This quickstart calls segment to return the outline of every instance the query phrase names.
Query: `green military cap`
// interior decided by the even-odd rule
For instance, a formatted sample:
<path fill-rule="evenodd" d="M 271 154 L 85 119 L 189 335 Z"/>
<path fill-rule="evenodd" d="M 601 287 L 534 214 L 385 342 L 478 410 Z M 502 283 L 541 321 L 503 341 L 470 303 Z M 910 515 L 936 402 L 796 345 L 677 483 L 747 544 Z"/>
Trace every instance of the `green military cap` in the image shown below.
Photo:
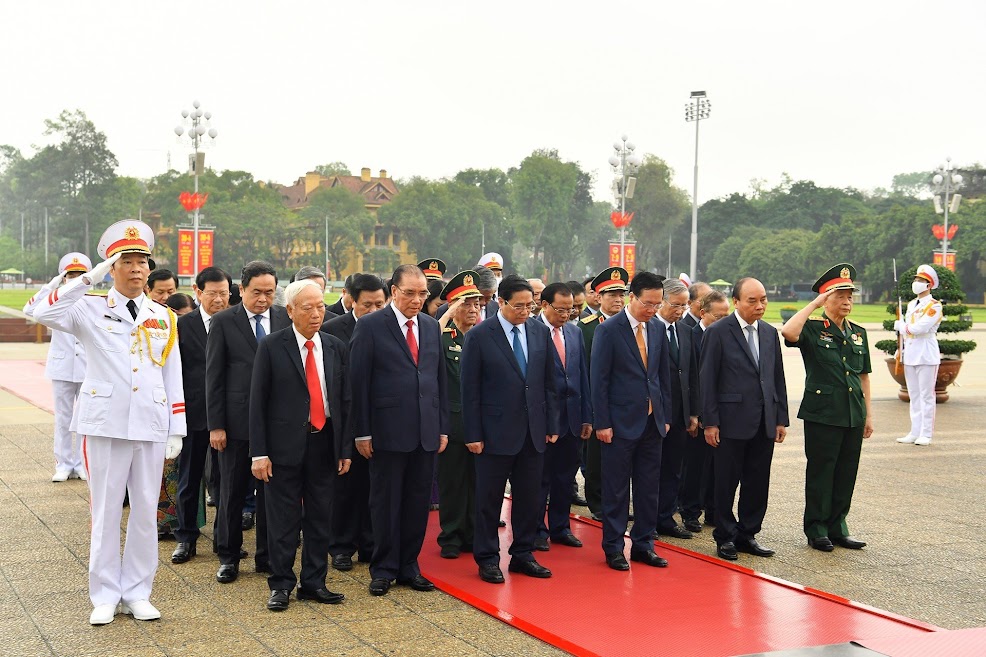
<path fill-rule="evenodd" d="M 846 289 L 853 290 L 857 289 L 854 281 L 857 275 L 856 269 L 851 264 L 845 263 L 841 263 L 832 267 L 819 277 L 812 287 L 812 291 L 818 293 L 823 293 L 833 290 Z"/>
<path fill-rule="evenodd" d="M 475 283 L 479 276 L 475 271 L 469 270 L 465 270 L 455 275 L 443 289 L 440 296 L 441 300 L 446 301 L 450 304 L 458 299 L 472 297 L 479 297 L 483 296 L 477 287 Z"/>
<path fill-rule="evenodd" d="M 624 268 L 618 267 L 611 267 L 602 271 L 595 277 L 591 283 L 592 290 L 598 294 L 606 292 L 615 291 L 627 292 L 629 288 L 629 274 Z"/>
<path fill-rule="evenodd" d="M 417 266 L 422 270 L 428 280 L 441 280 L 445 273 L 448 266 L 442 260 L 435 258 L 430 258 L 419 262 Z"/>

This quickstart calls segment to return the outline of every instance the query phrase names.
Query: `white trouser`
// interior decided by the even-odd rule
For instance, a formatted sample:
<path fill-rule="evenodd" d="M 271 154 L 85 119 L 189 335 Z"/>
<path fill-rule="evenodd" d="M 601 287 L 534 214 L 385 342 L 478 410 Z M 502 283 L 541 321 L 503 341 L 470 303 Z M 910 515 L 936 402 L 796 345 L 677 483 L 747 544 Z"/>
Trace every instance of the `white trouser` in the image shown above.
<path fill-rule="evenodd" d="M 89 571 L 90 598 L 94 606 L 149 599 L 158 562 L 157 509 L 164 465 L 165 443 L 128 440 L 86 435 L 83 442 L 83 452 L 87 470 L 92 520 Z M 120 530 L 124 497 L 128 489 L 130 509 L 122 561 L 120 553 Z"/>
<path fill-rule="evenodd" d="M 923 437 L 932 438 L 936 407 L 935 384 L 939 365 L 904 365 L 906 384 L 910 401 L 911 435 L 915 437 Z"/>
<path fill-rule="evenodd" d="M 81 446 L 74 446 L 74 434 L 70 429 L 74 408 L 81 384 L 69 381 L 52 380 L 55 416 L 54 443 L 54 454 L 56 471 L 70 472 L 82 469 Z"/>

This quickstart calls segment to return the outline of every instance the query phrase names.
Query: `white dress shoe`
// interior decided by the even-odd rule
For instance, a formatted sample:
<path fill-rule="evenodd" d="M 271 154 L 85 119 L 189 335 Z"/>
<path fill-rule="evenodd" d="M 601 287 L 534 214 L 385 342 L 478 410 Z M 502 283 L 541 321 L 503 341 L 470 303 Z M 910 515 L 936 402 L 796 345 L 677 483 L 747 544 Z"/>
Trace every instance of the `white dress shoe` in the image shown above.
<path fill-rule="evenodd" d="M 917 438 L 909 433 L 902 437 L 896 439 L 896 443 L 908 444 L 912 444 L 916 442 Z"/>
<path fill-rule="evenodd" d="M 68 480 L 71 474 L 71 471 L 65 470 L 56 470 L 51 480 L 53 482 L 63 482 Z"/>
<path fill-rule="evenodd" d="M 77 469 L 72 472 L 71 478 L 75 478 L 83 481 L 87 481 L 87 476 L 84 469 Z"/>
<path fill-rule="evenodd" d="M 161 617 L 159 610 L 146 600 L 140 600 L 131 602 L 121 602 L 121 609 L 122 613 L 131 615 L 134 619 L 144 621 L 155 620 Z"/>
<path fill-rule="evenodd" d="M 932 443 L 932 439 L 929 437 L 925 437 L 921 436 L 923 437 L 918 437 L 913 441 L 915 445 L 922 446 L 926 446 Z"/>
<path fill-rule="evenodd" d="M 114 619 L 117 609 L 117 604 L 105 604 L 96 606 L 91 613 L 89 621 L 91 625 L 97 626 L 111 623 Z"/>

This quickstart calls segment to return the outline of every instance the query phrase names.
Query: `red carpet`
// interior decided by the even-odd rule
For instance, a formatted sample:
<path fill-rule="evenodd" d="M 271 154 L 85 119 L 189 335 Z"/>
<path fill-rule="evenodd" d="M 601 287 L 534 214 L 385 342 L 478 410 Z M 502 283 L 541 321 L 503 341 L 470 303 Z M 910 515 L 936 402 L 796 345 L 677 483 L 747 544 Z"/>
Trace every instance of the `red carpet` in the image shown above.
<path fill-rule="evenodd" d="M 44 360 L 0 360 L 0 388 L 24 400 L 45 411 L 52 413 L 54 403 L 52 393 L 51 382 L 44 377 L 45 365 Z"/>
<path fill-rule="evenodd" d="M 672 655 L 676 657 L 702 657 L 740 655 L 847 642 L 851 640 L 918 637 L 939 628 L 757 573 L 749 569 L 662 543 L 657 551 L 670 562 L 668 569 L 657 569 L 632 562 L 629 574 L 607 568 L 601 550 L 601 528 L 590 520 L 573 521 L 573 532 L 586 544 L 581 550 L 555 545 L 548 553 L 537 552 L 538 561 L 553 571 L 552 579 L 539 580 L 507 572 L 510 528 L 501 529 L 502 569 L 507 580 L 502 586 L 480 581 L 472 555 L 464 553 L 458 560 L 442 560 L 435 540 L 439 531 L 438 512 L 431 514 L 428 534 L 420 559 L 421 571 L 442 590 L 495 617 L 557 647 L 579 656 Z"/>

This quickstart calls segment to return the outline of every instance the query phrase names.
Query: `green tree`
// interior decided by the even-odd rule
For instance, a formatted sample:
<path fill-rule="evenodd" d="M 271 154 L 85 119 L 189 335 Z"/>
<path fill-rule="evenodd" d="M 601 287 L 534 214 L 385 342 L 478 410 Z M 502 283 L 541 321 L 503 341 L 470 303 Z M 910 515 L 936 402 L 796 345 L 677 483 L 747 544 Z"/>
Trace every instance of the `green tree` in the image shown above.
<path fill-rule="evenodd" d="M 323 176 L 328 177 L 338 175 L 343 175 L 347 176 L 352 175 L 350 170 L 344 162 L 336 161 L 326 164 L 315 166 L 315 172 Z"/>
<path fill-rule="evenodd" d="M 747 276 L 752 274 L 741 269 L 740 261 L 742 253 L 748 244 L 765 239 L 770 235 L 770 231 L 760 228 L 741 226 L 735 228 L 733 234 L 726 238 L 716 249 L 709 264 L 707 278 L 710 280 L 723 279 L 732 283 L 742 276 Z"/>
<path fill-rule="evenodd" d="M 301 211 L 305 232 L 308 238 L 320 243 L 334 272 L 344 271 L 349 265 L 348 253 L 352 250 L 361 250 L 363 246 L 363 235 L 371 231 L 375 223 L 373 216 L 366 210 L 364 198 L 342 186 L 319 189 L 309 196 L 309 205 Z M 326 244 L 326 227 L 329 240 Z"/>
<path fill-rule="evenodd" d="M 765 285 L 782 287 L 797 282 L 814 280 L 816 276 L 806 262 L 815 244 L 815 236 L 810 231 L 799 229 L 772 231 L 758 239 L 747 241 L 739 255 L 737 276 L 754 276 Z"/>
<path fill-rule="evenodd" d="M 634 218 L 628 229 L 628 238 L 636 239 L 638 269 L 663 271 L 667 265 L 667 247 L 669 236 L 684 223 L 690 205 L 687 193 L 672 184 L 673 170 L 659 157 L 648 153 L 639 169 L 633 198 L 626 201 L 626 212 L 634 212 Z M 688 254 L 688 241 L 682 241 L 678 246 L 677 252 Z"/>

